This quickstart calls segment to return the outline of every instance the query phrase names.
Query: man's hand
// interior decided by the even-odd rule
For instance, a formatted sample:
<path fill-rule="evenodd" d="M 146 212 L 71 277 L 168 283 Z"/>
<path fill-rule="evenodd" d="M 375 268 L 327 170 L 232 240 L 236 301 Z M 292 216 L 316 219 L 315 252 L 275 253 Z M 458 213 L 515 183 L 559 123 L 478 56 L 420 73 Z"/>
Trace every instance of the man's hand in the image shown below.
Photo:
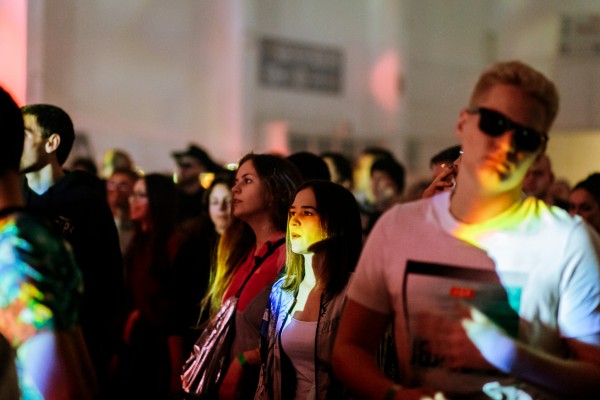
<path fill-rule="evenodd" d="M 510 372 L 516 354 L 517 348 L 516 342 L 501 328 L 493 322 L 484 314 L 474 307 L 465 305 L 470 312 L 470 316 L 462 319 L 461 324 L 472 343 L 476 346 L 479 351 L 488 362 L 503 372 Z"/>
<path fill-rule="evenodd" d="M 425 189 L 422 195 L 422 198 L 429 198 L 441 192 L 454 189 L 455 183 L 456 168 L 452 165 L 447 166 L 449 167 L 443 169 L 441 173 L 437 175 L 430 185 Z"/>

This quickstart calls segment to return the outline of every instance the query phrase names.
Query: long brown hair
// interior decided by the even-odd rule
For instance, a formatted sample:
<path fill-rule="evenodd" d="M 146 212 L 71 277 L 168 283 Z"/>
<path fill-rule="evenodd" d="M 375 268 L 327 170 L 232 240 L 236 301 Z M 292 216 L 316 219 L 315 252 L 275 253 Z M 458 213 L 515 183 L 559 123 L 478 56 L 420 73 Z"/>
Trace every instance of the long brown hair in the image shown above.
<path fill-rule="evenodd" d="M 220 239 L 217 250 L 216 264 L 211 270 L 210 284 L 207 294 L 203 300 L 202 305 L 203 309 L 210 307 L 209 311 L 212 316 L 220 308 L 223 295 L 228 287 L 238 267 L 245 259 L 255 244 L 256 238 L 254 233 L 250 226 L 238 218 L 232 216 L 232 222 Z M 251 153 L 244 156 L 239 163 L 239 167 L 246 162 L 251 161 L 260 179 L 270 212 L 269 218 L 277 230 L 284 232 L 286 228 L 289 204 L 295 189 L 300 183 L 300 174 L 292 163 L 280 157 L 267 154 L 255 154 Z"/>
<path fill-rule="evenodd" d="M 339 185 L 329 181 L 314 180 L 306 182 L 298 187 L 292 199 L 302 190 L 309 188 L 313 190 L 322 227 L 328 238 L 310 247 L 315 253 L 312 262 L 318 262 L 321 268 L 321 278 L 325 284 L 325 291 L 329 296 L 333 296 L 341 292 L 347 284 L 350 274 L 354 270 L 362 248 L 362 232 L 359 209 L 355 198 L 350 191 Z M 304 256 L 292 252 L 291 248 L 289 230 L 286 235 L 287 252 L 285 280 L 282 289 L 292 291 L 297 291 L 304 277 Z"/>
<path fill-rule="evenodd" d="M 150 232 L 142 232 L 139 224 L 135 224 L 134 233 L 125 255 L 126 268 L 130 268 L 134 258 L 144 254 L 149 255 L 144 258 L 151 262 L 150 269 L 153 273 L 165 273 L 164 269 L 169 261 L 169 251 L 168 246 L 169 240 L 175 228 L 177 204 L 176 187 L 171 177 L 159 174 L 154 173 L 138 178 L 145 181 L 149 206 L 150 222 Z"/>

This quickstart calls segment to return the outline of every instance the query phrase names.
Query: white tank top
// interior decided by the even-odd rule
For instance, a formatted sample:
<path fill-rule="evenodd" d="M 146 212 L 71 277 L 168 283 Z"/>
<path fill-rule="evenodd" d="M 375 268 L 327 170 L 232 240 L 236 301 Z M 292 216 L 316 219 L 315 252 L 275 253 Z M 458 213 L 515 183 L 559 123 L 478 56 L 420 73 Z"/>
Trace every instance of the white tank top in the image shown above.
<path fill-rule="evenodd" d="M 311 322 L 300 321 L 289 316 L 281 335 L 281 345 L 286 354 L 290 359 L 296 371 L 297 385 L 295 398 L 303 400 L 311 400 L 315 399 L 315 361 L 314 357 L 315 349 L 315 338 L 317 325 L 317 321 Z"/>

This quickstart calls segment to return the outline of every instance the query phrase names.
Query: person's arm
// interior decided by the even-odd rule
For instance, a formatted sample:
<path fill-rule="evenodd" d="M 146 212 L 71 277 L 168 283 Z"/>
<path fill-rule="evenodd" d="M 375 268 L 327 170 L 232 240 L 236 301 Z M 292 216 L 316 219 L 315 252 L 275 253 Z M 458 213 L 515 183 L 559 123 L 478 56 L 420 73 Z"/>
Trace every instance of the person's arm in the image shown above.
<path fill-rule="evenodd" d="M 379 344 L 389 320 L 389 316 L 380 313 L 363 306 L 348 298 L 341 320 L 332 355 L 332 365 L 335 374 L 350 390 L 361 398 L 381 400 L 386 399 L 396 399 L 417 400 L 433 393 L 420 388 L 412 389 L 401 388 L 383 374 L 376 363 L 376 354 Z"/>
<path fill-rule="evenodd" d="M 261 361 L 258 347 L 239 354 L 232 360 L 219 390 L 219 400 L 233 400 L 239 398 L 239 386 L 242 380 L 245 368 L 260 366 Z"/>
<path fill-rule="evenodd" d="M 94 387 L 85 378 L 90 376 L 85 370 L 85 365 L 80 361 L 77 342 L 72 331 L 58 331 L 46 330 L 36 334 L 23 343 L 18 349 L 19 358 L 23 366 L 24 372 L 27 376 L 31 377 L 37 388 L 46 400 L 92 399 Z"/>
<path fill-rule="evenodd" d="M 568 398 L 578 398 L 587 399 L 600 393 L 600 334 L 576 339 L 565 339 L 571 353 L 571 359 L 563 359 L 540 351 L 518 341 L 514 340 L 492 322 L 482 313 L 472 307 L 470 318 L 463 319 L 462 324 L 468 336 L 482 354 L 485 359 L 497 368 L 513 375 Z"/>
<path fill-rule="evenodd" d="M 170 335 L 168 338 L 168 342 L 169 356 L 171 368 L 170 389 L 169 398 L 176 399 L 181 397 L 182 386 L 180 377 L 185 360 L 183 350 L 184 347 L 183 342 L 183 336 L 179 335 Z"/>

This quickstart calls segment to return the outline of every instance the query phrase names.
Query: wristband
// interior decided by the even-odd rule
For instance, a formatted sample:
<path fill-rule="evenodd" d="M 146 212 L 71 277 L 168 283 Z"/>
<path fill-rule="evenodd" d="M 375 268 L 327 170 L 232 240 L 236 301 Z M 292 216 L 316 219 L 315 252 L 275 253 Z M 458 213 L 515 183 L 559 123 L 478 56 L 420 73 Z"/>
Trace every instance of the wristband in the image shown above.
<path fill-rule="evenodd" d="M 393 384 L 388 390 L 385 395 L 384 400 L 392 400 L 397 392 L 402 388 L 401 386 L 397 384 Z"/>
<path fill-rule="evenodd" d="M 238 360 L 243 368 L 246 368 L 248 365 L 248 363 L 245 357 L 243 352 L 240 352 L 237 357 Z"/>

